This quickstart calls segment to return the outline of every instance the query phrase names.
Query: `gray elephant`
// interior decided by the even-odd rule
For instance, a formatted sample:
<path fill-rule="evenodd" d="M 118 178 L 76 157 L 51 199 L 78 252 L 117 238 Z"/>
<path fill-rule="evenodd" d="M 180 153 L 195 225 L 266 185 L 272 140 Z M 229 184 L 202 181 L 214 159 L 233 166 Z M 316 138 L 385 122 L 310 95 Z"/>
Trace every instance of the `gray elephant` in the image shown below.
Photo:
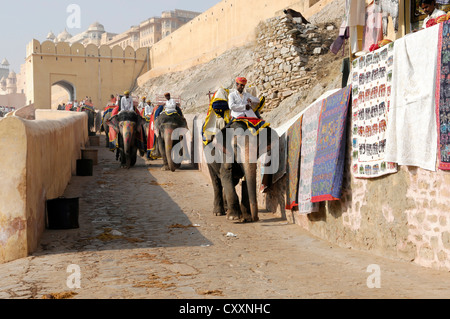
<path fill-rule="evenodd" d="M 121 166 L 128 169 L 136 164 L 137 158 L 137 151 L 139 150 L 141 156 L 145 155 L 146 147 L 146 141 L 144 129 L 143 130 L 144 119 L 133 111 L 123 111 L 118 114 L 113 116 L 105 122 L 117 133 L 118 154 L 121 162 Z"/>
<path fill-rule="evenodd" d="M 174 161 L 174 155 L 172 151 L 177 144 L 181 141 L 182 137 L 179 139 L 172 140 L 174 131 L 182 128 L 186 129 L 188 128 L 186 119 L 185 119 L 180 110 L 177 112 L 169 115 L 162 111 L 155 121 L 155 126 L 158 132 L 157 137 L 157 146 L 159 150 L 159 154 L 163 160 L 163 165 L 162 170 L 169 170 L 173 172 L 181 166 L 181 162 Z M 178 154 L 181 156 L 183 154 Z"/>
<path fill-rule="evenodd" d="M 255 222 L 259 220 L 258 214 L 257 191 L 257 159 L 260 155 L 270 152 L 272 141 L 277 135 L 269 126 L 262 129 L 255 139 L 244 140 L 238 141 L 241 136 L 249 135 L 248 127 L 244 122 L 236 121 L 223 130 L 215 136 L 215 147 L 211 154 L 215 159 L 223 158 L 219 161 L 208 161 L 208 167 L 214 191 L 214 208 L 213 213 L 216 215 L 227 215 L 227 219 L 232 220 L 238 220 L 242 222 Z M 242 178 L 242 193 L 240 202 L 235 188 Z M 231 132 L 243 132 L 243 135 L 233 135 L 230 139 L 226 136 Z M 215 152 L 221 153 L 217 157 Z M 253 159 L 251 154 L 256 155 Z M 263 143 L 262 138 L 266 139 Z"/>

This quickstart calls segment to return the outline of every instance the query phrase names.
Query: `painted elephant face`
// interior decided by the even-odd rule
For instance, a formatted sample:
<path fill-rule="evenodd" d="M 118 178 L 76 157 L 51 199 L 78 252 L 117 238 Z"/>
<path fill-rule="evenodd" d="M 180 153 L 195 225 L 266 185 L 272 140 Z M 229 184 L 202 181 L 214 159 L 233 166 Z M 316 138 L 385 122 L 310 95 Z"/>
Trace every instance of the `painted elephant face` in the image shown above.
<path fill-rule="evenodd" d="M 123 142 L 123 146 L 124 152 L 128 154 L 134 142 L 134 139 L 139 132 L 142 122 L 140 118 L 136 113 L 131 111 L 132 112 L 122 112 L 117 115 L 112 117 L 108 120 L 107 119 L 107 124 L 111 127 L 122 137 Z"/>

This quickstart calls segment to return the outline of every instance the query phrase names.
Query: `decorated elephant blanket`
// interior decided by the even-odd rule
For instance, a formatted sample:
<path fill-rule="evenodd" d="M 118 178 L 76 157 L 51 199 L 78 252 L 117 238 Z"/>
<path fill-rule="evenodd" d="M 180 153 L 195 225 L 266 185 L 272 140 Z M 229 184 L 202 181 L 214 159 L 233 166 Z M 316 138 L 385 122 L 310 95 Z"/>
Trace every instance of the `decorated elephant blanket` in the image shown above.
<path fill-rule="evenodd" d="M 157 153 L 156 146 L 156 132 L 155 121 L 156 119 L 161 113 L 163 111 L 164 105 L 159 105 L 158 107 L 154 109 L 154 111 L 151 116 L 149 123 L 149 126 L 147 140 L 147 157 L 155 159 L 158 158 L 155 154 Z"/>
<path fill-rule="evenodd" d="M 109 146 L 110 150 L 114 152 L 118 147 L 118 143 L 117 134 L 115 130 L 111 127 L 109 127 Z M 119 106 L 115 106 L 112 110 L 111 113 L 111 118 L 119 113 Z"/>
<path fill-rule="evenodd" d="M 351 91 L 351 84 L 323 100 L 322 108 L 319 121 L 316 151 L 314 161 L 311 191 L 311 202 L 317 202 L 333 200 L 338 200 L 341 196 L 341 190 L 343 181 L 346 145 L 346 138 L 347 116 Z"/>

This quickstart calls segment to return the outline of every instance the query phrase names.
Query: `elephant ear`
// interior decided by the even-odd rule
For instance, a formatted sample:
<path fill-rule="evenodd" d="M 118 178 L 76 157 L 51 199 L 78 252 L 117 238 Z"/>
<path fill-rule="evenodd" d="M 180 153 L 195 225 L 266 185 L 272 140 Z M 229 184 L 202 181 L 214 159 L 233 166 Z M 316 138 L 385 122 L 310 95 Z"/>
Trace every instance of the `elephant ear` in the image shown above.
<path fill-rule="evenodd" d="M 110 127 L 113 128 L 116 133 L 119 133 L 119 121 L 117 115 L 116 115 L 112 117 L 111 118 L 106 120 L 106 124 Z"/>

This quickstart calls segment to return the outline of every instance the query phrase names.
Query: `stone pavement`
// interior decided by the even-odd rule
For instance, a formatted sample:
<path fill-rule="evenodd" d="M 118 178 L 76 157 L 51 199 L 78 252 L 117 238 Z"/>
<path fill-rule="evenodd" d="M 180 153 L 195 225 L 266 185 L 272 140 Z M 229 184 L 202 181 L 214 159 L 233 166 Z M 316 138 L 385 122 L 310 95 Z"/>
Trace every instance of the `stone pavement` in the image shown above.
<path fill-rule="evenodd" d="M 80 197 L 80 228 L 72 230 L 46 230 L 41 241 L 40 249 L 29 257 L 0 265 L 0 299 L 33 299 L 50 298 L 97 299 L 283 299 L 418 298 L 450 298 L 450 272 L 422 268 L 412 263 L 391 260 L 354 250 L 341 248 L 314 237 L 295 225 L 290 224 L 268 212 L 260 212 L 261 221 L 250 224 L 235 223 L 212 215 L 212 189 L 206 176 L 186 165 L 174 173 L 161 171 L 161 161 L 148 162 L 139 157 L 137 166 L 129 170 L 120 169 L 113 153 L 102 147 L 96 147 L 99 151 L 99 162 L 92 177 L 74 176 L 65 193 L 66 198 Z"/>

